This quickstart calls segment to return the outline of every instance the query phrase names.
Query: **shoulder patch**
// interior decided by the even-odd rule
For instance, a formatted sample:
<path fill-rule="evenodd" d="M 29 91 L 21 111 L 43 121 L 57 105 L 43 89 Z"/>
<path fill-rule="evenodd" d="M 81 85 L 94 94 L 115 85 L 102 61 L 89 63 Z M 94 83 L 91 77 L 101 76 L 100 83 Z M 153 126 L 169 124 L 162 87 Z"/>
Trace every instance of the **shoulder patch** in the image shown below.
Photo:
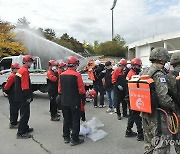
<path fill-rule="evenodd" d="M 166 79 L 164 78 L 160 78 L 160 82 L 162 83 L 166 83 Z"/>

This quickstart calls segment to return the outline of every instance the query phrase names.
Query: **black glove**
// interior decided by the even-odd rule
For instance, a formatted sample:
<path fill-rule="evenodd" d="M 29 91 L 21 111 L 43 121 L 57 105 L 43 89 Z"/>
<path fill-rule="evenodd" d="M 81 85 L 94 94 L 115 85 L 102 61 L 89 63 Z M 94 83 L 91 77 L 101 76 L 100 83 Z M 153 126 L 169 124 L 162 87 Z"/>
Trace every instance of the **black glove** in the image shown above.
<path fill-rule="evenodd" d="M 85 94 L 80 94 L 80 98 L 82 102 L 83 106 L 84 104 L 85 106 L 86 98 Z"/>
<path fill-rule="evenodd" d="M 61 94 L 57 94 L 59 95 L 56 97 L 56 104 L 58 105 L 58 109 L 61 110 Z"/>
<path fill-rule="evenodd" d="M 4 91 L 7 95 L 9 92 L 8 90 L 4 90 Z"/>
<path fill-rule="evenodd" d="M 27 104 L 30 104 L 33 100 L 33 98 L 27 98 L 26 101 Z"/>

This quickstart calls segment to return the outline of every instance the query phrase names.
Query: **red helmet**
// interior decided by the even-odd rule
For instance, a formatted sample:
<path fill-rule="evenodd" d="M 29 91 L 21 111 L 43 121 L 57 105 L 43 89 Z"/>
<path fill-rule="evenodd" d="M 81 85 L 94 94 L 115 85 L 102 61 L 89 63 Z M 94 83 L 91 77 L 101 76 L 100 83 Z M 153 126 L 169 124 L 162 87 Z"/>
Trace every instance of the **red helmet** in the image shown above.
<path fill-rule="evenodd" d="M 127 64 L 127 60 L 123 59 L 121 59 L 118 63 L 119 66 L 123 65 L 126 66 Z"/>
<path fill-rule="evenodd" d="M 67 64 L 63 62 L 59 62 L 58 65 L 58 67 L 65 67 L 66 65 Z"/>
<path fill-rule="evenodd" d="M 77 57 L 73 56 L 70 56 L 67 60 L 68 67 L 69 65 L 70 67 L 75 65 L 79 65 L 79 59 L 78 61 Z"/>
<path fill-rule="evenodd" d="M 49 62 L 49 66 L 57 66 L 59 64 L 54 60 L 50 60 Z"/>
<path fill-rule="evenodd" d="M 142 62 L 140 58 L 135 58 L 131 60 L 131 65 L 137 65 L 141 66 L 142 64 Z"/>
<path fill-rule="evenodd" d="M 17 63 L 13 63 L 12 65 L 11 63 L 11 69 L 19 69 L 20 67 L 21 66 Z"/>
<path fill-rule="evenodd" d="M 94 100 L 97 96 L 97 94 L 95 90 L 93 89 L 91 90 L 90 90 L 86 93 L 86 97 L 93 98 Z"/>
<path fill-rule="evenodd" d="M 23 58 L 23 63 L 28 62 L 33 62 L 34 60 L 33 56 L 29 55 L 25 55 Z"/>

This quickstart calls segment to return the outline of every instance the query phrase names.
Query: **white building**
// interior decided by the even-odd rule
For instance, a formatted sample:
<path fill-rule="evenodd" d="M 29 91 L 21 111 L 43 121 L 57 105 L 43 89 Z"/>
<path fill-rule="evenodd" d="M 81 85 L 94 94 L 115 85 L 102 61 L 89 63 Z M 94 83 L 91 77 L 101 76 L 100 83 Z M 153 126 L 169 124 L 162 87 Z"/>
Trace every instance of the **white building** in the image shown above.
<path fill-rule="evenodd" d="M 148 65 L 149 63 L 149 56 L 152 49 L 158 47 L 163 47 L 167 49 L 169 53 L 172 53 L 178 50 L 180 50 L 180 31 L 177 32 L 169 33 L 161 35 L 154 36 L 150 38 L 145 39 L 135 42 L 132 43 L 128 45 L 128 59 L 133 59 L 135 57 L 141 58 L 143 65 Z"/>

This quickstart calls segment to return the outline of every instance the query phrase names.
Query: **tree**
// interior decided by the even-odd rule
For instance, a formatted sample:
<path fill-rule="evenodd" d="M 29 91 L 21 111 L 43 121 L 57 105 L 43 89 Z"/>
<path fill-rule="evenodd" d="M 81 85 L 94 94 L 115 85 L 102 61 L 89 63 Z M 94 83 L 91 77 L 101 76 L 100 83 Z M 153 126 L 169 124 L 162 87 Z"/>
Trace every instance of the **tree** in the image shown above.
<path fill-rule="evenodd" d="M 27 17 L 22 17 L 24 18 L 19 18 L 16 25 L 18 27 L 29 28 L 30 22 L 25 18 Z"/>
<path fill-rule="evenodd" d="M 73 51 L 78 53 L 82 53 L 84 52 L 84 48 L 83 44 L 78 41 L 73 37 L 71 37 L 66 33 L 64 34 L 59 38 L 56 38 L 52 41 L 54 41 L 58 44 L 68 48 L 69 49 L 73 50 Z"/>
<path fill-rule="evenodd" d="M 95 51 L 96 51 L 97 54 L 107 56 L 125 57 L 125 54 L 127 50 L 127 47 L 125 46 L 125 42 L 123 38 L 120 37 L 120 35 L 117 35 L 112 41 L 108 41 L 103 43 L 101 43 L 97 46 Z"/>
<path fill-rule="evenodd" d="M 92 45 L 88 43 L 84 40 L 83 45 L 84 47 L 89 53 L 94 54 L 95 52 L 94 53 L 94 49 L 93 45 Z"/>
<path fill-rule="evenodd" d="M 47 38 L 49 40 L 53 40 L 56 36 L 55 31 L 52 29 L 48 28 L 44 30 L 44 34 L 45 38 Z"/>
<path fill-rule="evenodd" d="M 6 56 L 15 55 L 23 54 L 27 53 L 27 49 L 22 45 L 17 42 L 16 43 L 13 39 L 15 36 L 15 34 L 10 31 L 14 28 L 14 27 L 7 22 L 4 22 L 0 20 L 0 56 L 1 58 Z"/>

